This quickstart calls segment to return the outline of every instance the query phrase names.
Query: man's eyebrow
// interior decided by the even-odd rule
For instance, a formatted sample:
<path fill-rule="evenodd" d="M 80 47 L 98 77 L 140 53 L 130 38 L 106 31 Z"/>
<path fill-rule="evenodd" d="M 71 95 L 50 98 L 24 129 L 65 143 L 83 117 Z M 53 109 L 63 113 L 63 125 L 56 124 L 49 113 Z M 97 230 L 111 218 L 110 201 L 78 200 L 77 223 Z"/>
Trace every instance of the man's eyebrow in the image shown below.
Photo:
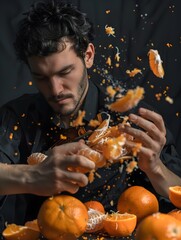
<path fill-rule="evenodd" d="M 73 64 L 69 64 L 71 65 L 68 65 L 57 71 L 55 74 L 59 73 L 64 72 L 69 69 L 73 67 Z M 31 71 L 31 74 L 37 76 L 42 76 L 42 74 L 35 72 Z"/>

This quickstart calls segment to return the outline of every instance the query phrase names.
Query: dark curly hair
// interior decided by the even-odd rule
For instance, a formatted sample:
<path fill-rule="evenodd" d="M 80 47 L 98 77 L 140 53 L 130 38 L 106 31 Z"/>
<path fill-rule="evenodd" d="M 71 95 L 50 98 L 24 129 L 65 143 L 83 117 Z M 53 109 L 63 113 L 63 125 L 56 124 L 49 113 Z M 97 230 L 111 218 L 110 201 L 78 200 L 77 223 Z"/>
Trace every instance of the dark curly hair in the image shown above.
<path fill-rule="evenodd" d="M 65 40 L 67 39 L 72 42 L 72 46 L 79 57 L 83 58 L 89 43 L 93 41 L 94 37 L 94 32 L 92 24 L 87 17 L 85 13 L 80 12 L 76 7 L 69 3 L 62 2 L 61 0 L 47 0 L 49 1 L 37 2 L 33 4 L 28 12 L 24 13 L 25 17 L 20 21 L 19 26 L 14 44 L 15 50 L 18 58 L 23 61 L 27 64 L 27 58 L 34 56 L 47 56 L 58 51 L 62 51 L 65 47 Z"/>

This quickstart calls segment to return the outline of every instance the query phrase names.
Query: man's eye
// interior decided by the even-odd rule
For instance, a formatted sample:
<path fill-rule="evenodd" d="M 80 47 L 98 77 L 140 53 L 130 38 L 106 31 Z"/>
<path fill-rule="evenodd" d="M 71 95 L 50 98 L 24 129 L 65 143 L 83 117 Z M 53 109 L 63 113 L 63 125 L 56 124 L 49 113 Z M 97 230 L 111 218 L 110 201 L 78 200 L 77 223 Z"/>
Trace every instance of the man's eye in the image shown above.
<path fill-rule="evenodd" d="M 64 76 L 65 75 L 69 74 L 71 71 L 72 70 L 68 70 L 64 72 L 59 73 L 61 74 L 60 75 Z"/>

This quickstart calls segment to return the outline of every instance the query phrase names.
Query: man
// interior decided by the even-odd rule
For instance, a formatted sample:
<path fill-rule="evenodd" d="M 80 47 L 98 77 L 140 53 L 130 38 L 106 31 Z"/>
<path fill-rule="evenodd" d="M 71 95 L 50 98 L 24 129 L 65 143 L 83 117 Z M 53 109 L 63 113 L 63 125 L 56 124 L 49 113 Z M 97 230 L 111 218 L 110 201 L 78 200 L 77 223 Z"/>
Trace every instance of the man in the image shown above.
<path fill-rule="evenodd" d="M 75 154 L 80 149 L 87 146 L 82 142 L 70 143 L 52 148 L 48 153 L 47 159 L 40 164 L 31 166 L 27 165 L 27 157 L 33 152 L 45 152 L 51 148 L 61 136 L 71 138 L 79 135 L 76 129 L 70 126 L 71 121 L 76 118 L 79 110 L 85 110 L 86 114 L 84 118 L 85 130 L 89 129 L 88 124 L 91 119 L 95 119 L 98 113 L 107 110 L 104 100 L 105 95 L 88 78 L 87 69 L 91 68 L 93 64 L 95 51 L 93 43 L 93 30 L 91 24 L 85 15 L 69 4 L 64 4 L 59 1 L 51 1 L 34 4 L 21 23 L 15 43 L 15 48 L 19 59 L 25 62 L 29 68 L 39 93 L 30 95 L 25 95 L 2 106 L 0 113 L 0 128 L 1 132 L 0 139 L 0 210 L 1 232 L 5 222 L 11 223 L 22 224 L 37 217 L 38 210 L 45 197 L 65 192 L 71 194 L 83 201 L 98 200 L 102 202 L 106 210 L 116 210 L 116 203 L 121 192 L 130 185 L 142 185 L 162 196 L 168 197 L 168 186 L 178 183 L 180 179 L 173 172 L 179 174 L 181 168 L 179 159 L 173 145 L 171 135 L 165 127 L 162 117 L 154 111 L 148 109 L 144 103 L 133 110 L 129 117 L 130 122 L 138 127 L 120 127 L 122 131 L 128 133 L 141 142 L 142 146 L 138 155 L 138 169 L 130 175 L 125 172 L 126 164 L 115 163 L 108 167 L 98 169 L 93 183 L 88 183 L 87 174 L 67 171 L 67 167 L 85 167 L 91 170 L 95 168 L 95 164 L 85 157 Z M 111 114 L 113 122 L 117 121 L 116 114 Z M 130 142 L 127 147 L 132 147 Z"/>

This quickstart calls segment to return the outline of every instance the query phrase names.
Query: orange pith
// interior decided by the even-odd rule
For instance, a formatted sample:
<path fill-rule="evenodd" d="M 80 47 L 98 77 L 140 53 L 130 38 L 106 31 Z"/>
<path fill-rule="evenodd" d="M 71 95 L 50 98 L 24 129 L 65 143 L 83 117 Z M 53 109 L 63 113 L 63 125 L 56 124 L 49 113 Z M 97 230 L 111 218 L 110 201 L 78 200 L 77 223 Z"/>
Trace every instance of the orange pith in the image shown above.
<path fill-rule="evenodd" d="M 86 229 L 85 233 L 86 232 L 91 233 L 99 231 L 103 229 L 103 220 L 105 219 L 106 215 L 103 213 L 99 211 L 92 208 L 89 208 L 88 211 L 88 221 Z"/>
<path fill-rule="evenodd" d="M 136 215 L 132 214 L 124 213 L 125 214 L 115 213 L 111 213 L 113 214 L 108 214 L 106 218 L 103 221 L 103 226 L 105 230 L 110 236 L 121 237 L 125 237 L 130 235 L 134 230 L 136 226 L 137 219 Z"/>
<path fill-rule="evenodd" d="M 173 205 L 178 208 L 181 209 L 181 186 L 172 186 L 170 187 L 169 188 L 169 198 Z"/>

